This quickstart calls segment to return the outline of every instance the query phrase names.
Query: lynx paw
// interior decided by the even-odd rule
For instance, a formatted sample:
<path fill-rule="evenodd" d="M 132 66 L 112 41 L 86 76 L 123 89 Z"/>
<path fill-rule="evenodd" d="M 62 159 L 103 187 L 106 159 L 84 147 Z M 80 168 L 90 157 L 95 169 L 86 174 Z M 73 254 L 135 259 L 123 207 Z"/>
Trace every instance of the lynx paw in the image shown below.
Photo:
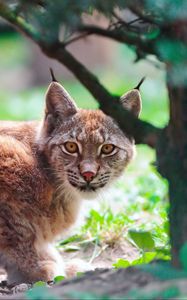
<path fill-rule="evenodd" d="M 94 268 L 91 264 L 80 259 L 74 259 L 70 261 L 65 263 L 65 271 L 68 278 L 73 277 L 77 275 L 77 273 L 85 273 L 83 272 L 94 270 Z"/>

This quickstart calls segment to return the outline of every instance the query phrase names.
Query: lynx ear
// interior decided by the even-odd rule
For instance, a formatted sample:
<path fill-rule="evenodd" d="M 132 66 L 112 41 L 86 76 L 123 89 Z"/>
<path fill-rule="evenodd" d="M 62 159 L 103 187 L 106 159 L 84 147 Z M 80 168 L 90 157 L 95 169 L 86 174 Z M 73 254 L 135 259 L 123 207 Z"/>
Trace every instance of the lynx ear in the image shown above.
<path fill-rule="evenodd" d="M 142 104 L 141 97 L 139 90 L 140 86 L 143 82 L 145 78 L 142 78 L 138 85 L 133 89 L 124 94 L 120 99 L 121 102 L 124 108 L 130 111 L 137 117 L 138 117 L 141 111 Z"/>
<path fill-rule="evenodd" d="M 120 99 L 121 102 L 124 108 L 130 111 L 136 116 L 138 117 L 140 113 L 141 109 L 141 96 L 138 90 L 133 89 L 123 95 Z"/>
<path fill-rule="evenodd" d="M 62 121 L 67 119 L 67 118 L 72 116 L 77 112 L 77 108 L 75 103 L 73 100 L 64 88 L 57 82 L 53 81 L 49 86 L 49 87 L 46 94 L 46 103 L 45 116 L 45 120 L 44 122 L 46 131 L 49 133 L 54 129 L 57 123 L 57 121 L 62 120 Z"/>
<path fill-rule="evenodd" d="M 57 82 L 52 82 L 49 86 L 49 87 L 46 94 L 46 114 L 52 114 L 52 115 L 57 117 L 57 116 L 63 119 L 68 117 L 76 113 L 77 112 L 77 108 L 75 103 L 73 100 L 64 88 Z"/>

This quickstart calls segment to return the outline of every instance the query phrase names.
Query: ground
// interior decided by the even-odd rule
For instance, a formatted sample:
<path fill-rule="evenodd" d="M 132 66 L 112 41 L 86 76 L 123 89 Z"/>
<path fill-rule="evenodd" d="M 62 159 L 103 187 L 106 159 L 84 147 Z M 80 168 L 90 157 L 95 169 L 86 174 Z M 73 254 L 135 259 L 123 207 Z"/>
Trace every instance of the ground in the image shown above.
<path fill-rule="evenodd" d="M 6 291 L 6 295 L 0 296 L 0 299 L 13 299 L 50 300 L 70 299 L 93 300 L 136 299 L 154 300 L 159 299 L 187 299 L 187 281 L 184 277 L 178 278 L 162 278 L 157 271 L 157 275 L 151 274 L 150 270 L 138 269 L 134 267 L 129 267 L 131 268 L 114 270 L 108 269 L 101 269 L 87 273 L 81 276 L 74 278 L 71 280 L 65 280 L 58 284 L 46 287 L 46 286 L 35 287 L 28 290 L 27 286 L 23 284 L 15 288 L 12 291 L 15 295 L 7 295 L 9 291 Z M 150 267 L 155 271 L 159 266 L 155 263 Z M 164 273 L 160 265 L 161 276 Z M 18 293 L 21 291 L 26 293 Z"/>

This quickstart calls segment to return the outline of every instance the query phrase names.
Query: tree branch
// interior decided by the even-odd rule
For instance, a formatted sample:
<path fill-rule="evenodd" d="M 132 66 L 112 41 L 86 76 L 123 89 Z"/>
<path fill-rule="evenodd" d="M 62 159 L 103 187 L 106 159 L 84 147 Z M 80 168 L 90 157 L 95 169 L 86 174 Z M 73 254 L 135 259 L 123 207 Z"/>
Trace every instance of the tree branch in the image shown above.
<path fill-rule="evenodd" d="M 81 34 L 68 39 L 66 40 L 68 41 L 63 42 L 64 47 L 66 47 L 71 44 L 75 42 L 88 36 L 92 34 L 86 32 Z"/>
<path fill-rule="evenodd" d="M 142 51 L 148 54 L 155 54 L 155 50 L 152 41 L 146 39 L 144 35 L 138 34 L 134 32 L 129 30 L 125 30 L 121 28 L 114 29 L 110 30 L 102 28 L 98 26 L 90 25 L 82 25 L 77 29 L 81 32 L 86 32 L 90 34 L 94 34 L 106 37 L 117 41 L 124 44 L 124 43 L 135 46 Z"/>
<path fill-rule="evenodd" d="M 10 23 L 11 24 L 16 27 L 18 31 L 20 31 L 31 38 L 37 43 L 39 43 L 41 39 L 40 34 L 36 31 L 34 29 L 32 26 L 33 25 L 28 24 L 21 16 L 17 16 L 14 12 L 14 11 L 10 9 L 7 5 L 5 5 L 3 1 L 0 1 L 0 16 Z"/>
<path fill-rule="evenodd" d="M 42 51 L 48 56 L 57 60 L 68 68 L 91 93 L 99 103 L 100 107 L 104 112 L 112 117 L 117 120 L 122 130 L 127 134 L 135 138 L 136 143 L 143 143 L 148 145 L 152 147 L 156 147 L 157 140 L 161 130 L 146 122 L 141 121 L 136 118 L 129 112 L 122 108 L 122 107 L 117 96 L 112 96 L 100 83 L 96 76 L 91 73 L 86 67 L 74 58 L 72 54 L 67 51 L 62 43 L 58 42 L 51 44 L 47 41 L 41 39 L 39 34 L 31 25 L 26 23 L 24 19 L 16 16 L 5 4 L 0 1 L 0 15 L 21 31 L 39 45 Z"/>

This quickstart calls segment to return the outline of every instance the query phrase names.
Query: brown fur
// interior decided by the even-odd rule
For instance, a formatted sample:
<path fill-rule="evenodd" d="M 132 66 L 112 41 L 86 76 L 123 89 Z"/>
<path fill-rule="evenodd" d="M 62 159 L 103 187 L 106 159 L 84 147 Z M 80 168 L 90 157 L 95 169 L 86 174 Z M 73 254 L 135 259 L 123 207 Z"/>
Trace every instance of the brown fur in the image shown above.
<path fill-rule="evenodd" d="M 7 269 L 9 282 L 31 282 L 39 280 L 51 281 L 54 277 L 65 273 L 62 259 L 58 253 L 50 244 L 55 241 L 56 237 L 64 232 L 75 222 L 81 201 L 83 197 L 95 196 L 95 192 L 112 181 L 119 176 L 133 155 L 133 141 L 124 135 L 113 120 L 100 111 L 79 110 L 65 90 L 57 83 L 51 83 L 46 96 L 46 110 L 43 122 L 0 122 L 0 264 Z M 97 153 L 100 145 L 107 142 L 120 147 L 113 156 L 99 157 Z M 79 155 L 68 155 L 62 148 L 66 140 L 74 140 L 81 147 Z M 81 175 L 85 171 L 94 172 L 95 178 L 88 188 Z"/>

